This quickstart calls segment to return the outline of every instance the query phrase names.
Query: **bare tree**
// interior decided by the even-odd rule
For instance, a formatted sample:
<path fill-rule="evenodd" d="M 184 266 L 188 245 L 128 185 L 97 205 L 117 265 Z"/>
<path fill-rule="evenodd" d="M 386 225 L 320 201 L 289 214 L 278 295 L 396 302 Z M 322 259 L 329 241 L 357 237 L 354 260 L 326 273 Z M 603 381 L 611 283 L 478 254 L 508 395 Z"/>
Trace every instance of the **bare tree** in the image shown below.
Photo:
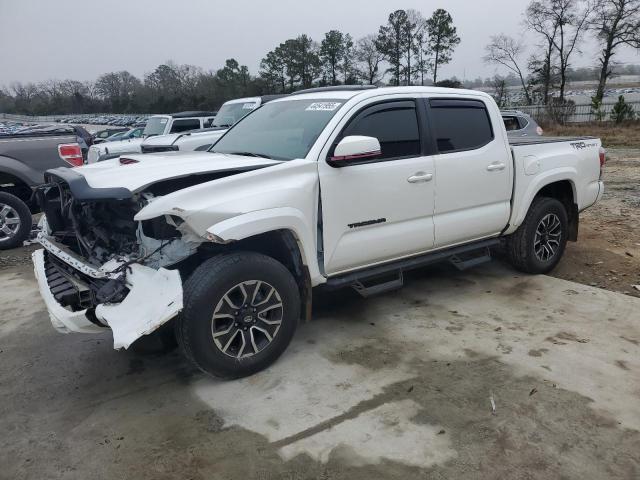
<path fill-rule="evenodd" d="M 507 104 L 506 80 L 501 76 L 495 75 L 493 79 L 491 79 L 490 85 L 493 90 L 492 96 L 493 96 L 499 108 L 504 108 Z"/>
<path fill-rule="evenodd" d="M 582 38 L 592 11 L 590 5 L 586 5 L 580 0 L 538 0 L 530 3 L 526 11 L 527 23 L 538 26 L 533 29 L 539 33 L 544 32 L 545 37 L 550 41 L 558 55 L 559 64 L 558 69 L 560 78 L 559 93 L 559 100 L 563 103 L 567 79 L 567 74 L 573 54 L 579 52 L 578 45 Z"/>
<path fill-rule="evenodd" d="M 592 17 L 589 22 L 589 29 L 593 31 L 602 48 L 599 61 L 601 71 L 598 86 L 594 99 L 597 103 L 602 101 L 607 81 L 612 74 L 611 65 L 612 58 L 615 54 L 618 47 L 625 45 L 640 49 L 640 0 L 596 0 Z"/>
<path fill-rule="evenodd" d="M 425 29 L 426 31 L 426 20 L 421 13 L 413 9 L 406 10 L 408 22 L 405 25 L 406 29 L 405 60 L 406 64 L 405 73 L 405 81 L 407 85 L 411 85 L 412 79 L 414 75 L 414 67 L 412 67 L 412 61 L 416 44 L 419 36 L 423 38 Z"/>
<path fill-rule="evenodd" d="M 557 23 L 543 16 L 539 15 L 539 11 L 533 2 L 527 9 L 525 15 L 525 24 L 527 28 L 540 35 L 542 39 L 538 46 L 538 53 L 531 56 L 529 60 L 529 70 L 531 75 L 530 80 L 539 87 L 539 90 L 542 95 L 543 103 L 548 104 L 551 89 L 554 77 L 554 65 L 553 60 L 555 49 L 555 39 L 557 35 L 558 27 Z"/>
<path fill-rule="evenodd" d="M 486 63 L 502 65 L 518 76 L 523 89 L 527 105 L 531 105 L 530 87 L 527 83 L 524 75 L 519 63 L 519 59 L 524 49 L 523 41 L 518 41 L 504 34 L 501 34 L 491 37 L 491 42 L 485 47 L 486 53 L 484 60 Z"/>
<path fill-rule="evenodd" d="M 376 35 L 370 34 L 358 40 L 356 51 L 356 58 L 359 64 L 359 68 L 360 76 L 370 84 L 374 84 L 381 79 L 380 70 L 380 65 L 384 58 L 384 55 L 376 48 Z"/>

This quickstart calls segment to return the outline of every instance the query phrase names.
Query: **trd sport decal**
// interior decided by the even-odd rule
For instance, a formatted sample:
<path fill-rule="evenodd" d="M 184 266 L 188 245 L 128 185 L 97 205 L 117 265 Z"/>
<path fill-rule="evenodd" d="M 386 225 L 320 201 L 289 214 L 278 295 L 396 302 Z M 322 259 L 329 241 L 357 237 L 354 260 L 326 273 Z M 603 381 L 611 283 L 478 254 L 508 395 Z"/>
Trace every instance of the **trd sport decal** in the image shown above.
<path fill-rule="evenodd" d="M 348 227 L 352 229 L 376 224 L 384 223 L 387 221 L 386 218 L 382 218 L 374 220 L 369 220 L 361 222 L 356 223 L 348 224 Z"/>

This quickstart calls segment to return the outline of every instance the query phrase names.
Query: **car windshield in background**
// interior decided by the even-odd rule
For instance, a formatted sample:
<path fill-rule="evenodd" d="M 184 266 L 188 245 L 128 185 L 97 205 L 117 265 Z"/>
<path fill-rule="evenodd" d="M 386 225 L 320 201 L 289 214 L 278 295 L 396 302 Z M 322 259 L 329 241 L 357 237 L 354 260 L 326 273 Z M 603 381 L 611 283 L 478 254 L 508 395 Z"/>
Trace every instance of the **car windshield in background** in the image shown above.
<path fill-rule="evenodd" d="M 343 104 L 345 100 L 326 100 L 291 100 L 267 103 L 245 118 L 230 130 L 212 147 L 211 152 L 265 157 L 280 160 L 291 160 L 305 157 L 326 125 Z"/>
<path fill-rule="evenodd" d="M 213 122 L 212 127 L 230 127 L 246 115 L 255 109 L 259 105 L 255 102 L 246 102 L 242 103 L 237 103 L 222 105 Z"/>
<path fill-rule="evenodd" d="M 168 121 L 168 117 L 152 117 L 148 119 L 148 120 L 143 133 L 144 136 L 162 135 L 164 133 L 166 125 Z"/>

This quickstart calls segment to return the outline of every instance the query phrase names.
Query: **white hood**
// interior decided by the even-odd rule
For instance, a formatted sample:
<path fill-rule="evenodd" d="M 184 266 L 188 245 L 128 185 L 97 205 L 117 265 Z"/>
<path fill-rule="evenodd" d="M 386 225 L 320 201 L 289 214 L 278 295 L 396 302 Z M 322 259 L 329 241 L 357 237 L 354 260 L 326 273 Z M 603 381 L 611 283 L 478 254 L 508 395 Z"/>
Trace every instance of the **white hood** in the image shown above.
<path fill-rule="evenodd" d="M 192 152 L 188 153 L 174 152 L 163 154 L 144 155 L 140 154 L 125 155 L 121 158 L 132 159 L 137 163 L 121 164 L 119 158 L 96 163 L 72 169 L 74 172 L 83 176 L 91 188 L 126 188 L 133 193 L 149 185 L 164 180 L 198 174 L 220 172 L 232 170 L 249 170 L 260 167 L 274 165 L 281 163 L 280 161 L 251 157 L 204 152 Z"/>
<path fill-rule="evenodd" d="M 179 133 L 173 133 L 169 134 L 163 135 L 158 135 L 147 137 L 142 143 L 142 145 L 160 145 L 164 146 L 167 145 L 171 145 L 183 134 Z"/>

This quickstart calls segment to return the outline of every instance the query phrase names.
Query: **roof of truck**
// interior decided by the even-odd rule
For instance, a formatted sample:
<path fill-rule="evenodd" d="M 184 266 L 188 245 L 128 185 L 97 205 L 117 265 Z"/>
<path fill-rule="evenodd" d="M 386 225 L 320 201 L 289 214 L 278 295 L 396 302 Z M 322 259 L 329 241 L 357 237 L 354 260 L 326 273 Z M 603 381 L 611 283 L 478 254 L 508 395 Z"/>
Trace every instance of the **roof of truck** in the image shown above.
<path fill-rule="evenodd" d="M 249 103 L 255 103 L 259 102 L 262 104 L 281 98 L 287 96 L 286 94 L 275 94 L 271 95 L 264 95 L 260 96 L 239 98 L 230 100 L 224 103 L 226 104 Z"/>
<path fill-rule="evenodd" d="M 489 99 L 490 95 L 484 92 L 476 90 L 447 88 L 441 87 L 408 86 L 390 87 L 381 87 L 367 88 L 368 86 L 339 86 L 335 87 L 323 87 L 300 91 L 277 100 L 278 102 L 283 101 L 306 99 L 350 99 L 356 97 L 360 97 L 367 98 L 381 95 L 398 94 L 447 94 L 455 97 L 460 95 L 481 97 Z"/>
<path fill-rule="evenodd" d="M 218 113 L 214 111 L 185 111 L 183 112 L 179 112 L 168 115 L 174 118 L 181 118 L 202 117 L 207 117 L 214 116 Z"/>

